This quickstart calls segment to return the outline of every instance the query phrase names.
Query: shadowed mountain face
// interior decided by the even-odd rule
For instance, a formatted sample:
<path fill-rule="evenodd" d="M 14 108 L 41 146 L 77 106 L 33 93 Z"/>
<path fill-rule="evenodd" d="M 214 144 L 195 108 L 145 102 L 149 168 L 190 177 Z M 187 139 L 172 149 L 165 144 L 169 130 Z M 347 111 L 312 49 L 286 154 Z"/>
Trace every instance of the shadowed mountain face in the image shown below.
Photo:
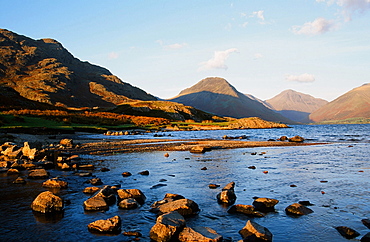
<path fill-rule="evenodd" d="M 60 43 L 52 39 L 47 39 L 35 40 L 12 32 L 4 29 L 0 29 L 0 85 L 4 87 L 9 87 L 18 92 L 22 97 L 31 100 L 58 106 L 79 107 L 111 107 L 121 103 L 135 99 L 144 100 L 157 100 L 154 96 L 148 94 L 142 90 L 122 81 L 117 77 L 111 74 L 107 69 L 81 61 L 68 52 Z"/>
<path fill-rule="evenodd" d="M 180 92 L 178 96 L 170 100 L 172 101 L 182 103 L 186 105 L 195 107 L 204 111 L 213 113 L 217 115 L 237 118 L 254 117 L 259 117 L 265 120 L 279 122 L 291 123 L 292 121 L 269 109 L 259 102 L 251 99 L 245 95 L 239 92 L 223 78 L 212 77 L 214 78 L 205 78 L 195 85 Z"/>
<path fill-rule="evenodd" d="M 314 112 L 308 117 L 315 122 L 327 121 L 342 120 L 353 118 L 370 118 L 370 84 L 368 83 L 354 89 L 346 93 L 329 103 Z"/>
<path fill-rule="evenodd" d="M 293 90 L 285 90 L 276 96 L 272 98 L 265 101 L 266 104 L 273 109 L 284 116 L 294 121 L 301 122 L 310 122 L 309 118 L 309 114 L 313 112 L 328 103 L 326 100 L 321 99 L 313 97 L 307 94 L 300 93 Z"/>

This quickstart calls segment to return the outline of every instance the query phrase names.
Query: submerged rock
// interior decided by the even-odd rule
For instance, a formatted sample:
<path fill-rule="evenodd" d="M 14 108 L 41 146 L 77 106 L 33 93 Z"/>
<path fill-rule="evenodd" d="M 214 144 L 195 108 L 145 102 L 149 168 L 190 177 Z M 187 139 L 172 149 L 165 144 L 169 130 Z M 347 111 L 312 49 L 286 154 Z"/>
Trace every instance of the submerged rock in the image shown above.
<path fill-rule="evenodd" d="M 32 203 L 31 206 L 32 210 L 36 211 L 37 212 L 46 213 L 61 212 L 63 209 L 63 200 L 59 197 L 55 195 L 51 192 L 50 191 L 46 191 L 41 193 L 40 193 Z"/>
<path fill-rule="evenodd" d="M 298 203 L 294 203 L 294 204 L 288 206 L 285 210 L 287 214 L 292 215 L 299 215 L 297 216 L 306 215 L 314 212 L 310 209 L 305 206 Z"/>
<path fill-rule="evenodd" d="M 338 226 L 340 227 L 335 227 L 336 230 L 344 237 L 348 239 L 352 239 L 360 235 L 358 232 L 353 229 L 350 228 L 345 226 Z"/>
<path fill-rule="evenodd" d="M 106 220 L 98 220 L 93 222 L 88 225 L 88 229 L 91 231 L 102 233 L 111 233 L 116 234 L 120 233 L 121 229 L 121 219 L 119 216 L 115 216 Z"/>
<path fill-rule="evenodd" d="M 242 237 L 244 242 L 245 241 L 272 241 L 273 236 L 271 232 L 266 228 L 256 223 L 249 220 L 248 220 L 246 224 L 243 229 L 240 230 L 239 233 Z"/>
<path fill-rule="evenodd" d="M 30 170 L 29 175 L 28 173 L 28 178 L 33 179 L 45 179 L 49 177 L 49 173 L 44 169 L 37 169 L 33 170 Z"/>
<path fill-rule="evenodd" d="M 204 227 L 196 226 L 198 227 L 189 228 L 191 227 L 186 227 L 180 232 L 178 241 L 183 242 L 188 241 L 209 242 L 218 242 L 223 240 L 223 237 L 220 235 L 214 230 L 208 227 Z"/>
<path fill-rule="evenodd" d="M 228 211 L 228 213 L 239 213 L 252 217 L 263 217 L 265 216 L 261 213 L 257 211 L 255 211 L 255 208 L 251 205 L 235 204 L 237 205 L 233 205 Z"/>
<path fill-rule="evenodd" d="M 176 211 L 172 211 L 174 212 L 167 213 L 159 216 L 156 221 L 156 224 L 151 228 L 150 233 L 150 238 L 155 241 L 165 242 L 169 241 L 174 240 L 178 237 L 179 232 L 183 229 L 186 223 L 184 218 L 181 214 Z"/>

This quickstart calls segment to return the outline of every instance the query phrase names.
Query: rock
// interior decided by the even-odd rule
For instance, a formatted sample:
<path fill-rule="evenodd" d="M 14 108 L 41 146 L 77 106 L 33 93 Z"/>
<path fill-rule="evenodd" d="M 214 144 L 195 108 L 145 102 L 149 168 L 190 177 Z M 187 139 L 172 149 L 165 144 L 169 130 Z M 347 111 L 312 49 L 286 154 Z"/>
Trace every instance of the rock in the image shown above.
<path fill-rule="evenodd" d="M 363 236 L 360 241 L 363 242 L 370 242 L 370 232 L 369 232 Z"/>
<path fill-rule="evenodd" d="M 94 186 L 101 185 L 103 184 L 102 180 L 99 178 L 93 178 L 89 180 L 89 183 Z"/>
<path fill-rule="evenodd" d="M 352 239 L 360 235 L 358 232 L 348 227 L 344 226 L 338 226 L 340 227 L 335 227 L 336 230 L 344 237 L 348 239 Z"/>
<path fill-rule="evenodd" d="M 191 153 L 205 153 L 206 151 L 210 151 L 211 149 L 210 147 L 196 146 L 194 148 L 193 146 L 190 150 Z"/>
<path fill-rule="evenodd" d="M 31 170 L 36 168 L 37 166 L 35 164 L 29 163 L 23 163 L 25 164 L 21 164 L 21 165 L 24 169 Z"/>
<path fill-rule="evenodd" d="M 101 189 L 100 190 L 94 197 L 101 197 L 105 200 L 108 205 L 112 205 L 116 202 L 116 198 L 115 194 L 116 194 L 115 190 L 110 187 L 112 186 L 107 186 L 109 185 L 105 186 Z"/>
<path fill-rule="evenodd" d="M 171 201 L 158 206 L 151 209 L 150 211 L 157 214 L 158 215 L 160 215 L 174 211 L 178 211 L 182 216 L 189 216 L 198 214 L 200 210 L 198 204 L 193 201 L 189 199 L 178 199 L 180 200 Z"/>
<path fill-rule="evenodd" d="M 47 191 L 40 193 L 32 203 L 31 206 L 32 210 L 43 213 L 47 213 L 60 212 L 63 210 L 63 200 L 59 197 L 55 195 L 51 192 L 50 191 Z"/>
<path fill-rule="evenodd" d="M 263 217 L 265 216 L 261 213 L 254 210 L 256 209 L 251 205 L 247 205 L 237 204 L 238 205 L 234 205 L 226 212 L 231 213 L 239 213 L 252 217 Z"/>
<path fill-rule="evenodd" d="M 169 157 L 169 153 L 165 153 L 164 156 L 165 157 Z"/>
<path fill-rule="evenodd" d="M 31 149 L 28 142 L 24 142 L 24 147 L 23 145 L 22 152 L 23 156 L 27 157 L 31 160 L 34 160 L 36 152 L 37 152 L 37 149 L 35 148 Z"/>
<path fill-rule="evenodd" d="M 99 190 L 101 189 L 98 187 L 86 187 L 83 191 L 83 193 L 88 194 L 93 194 Z"/>
<path fill-rule="evenodd" d="M 126 198 L 128 199 L 123 199 L 123 200 L 119 202 L 118 206 L 122 209 L 134 209 L 138 207 L 139 205 L 139 203 L 133 198 Z"/>
<path fill-rule="evenodd" d="M 117 193 L 119 200 L 121 200 L 129 198 L 134 198 L 138 203 L 142 205 L 145 202 L 146 198 L 144 194 L 143 194 L 141 190 L 137 189 L 120 189 L 116 191 L 118 192 Z"/>
<path fill-rule="evenodd" d="M 288 137 L 286 136 L 282 136 L 277 140 L 281 141 L 285 141 L 288 140 Z"/>
<path fill-rule="evenodd" d="M 88 225 L 88 229 L 91 231 L 102 233 L 111 233 L 116 234 L 120 233 L 121 229 L 121 219 L 119 216 L 115 216 L 106 220 L 98 220 L 93 222 Z"/>
<path fill-rule="evenodd" d="M 303 142 L 305 139 L 304 138 L 297 135 L 298 136 L 296 136 L 289 138 L 289 142 Z"/>
<path fill-rule="evenodd" d="M 227 184 L 217 196 L 218 203 L 223 204 L 229 205 L 233 204 L 236 200 L 236 196 L 234 191 L 235 183 L 236 182 L 229 182 L 231 183 Z"/>
<path fill-rule="evenodd" d="M 11 163 L 8 161 L 0 161 L 0 168 L 7 168 L 11 167 Z"/>
<path fill-rule="evenodd" d="M 111 169 L 107 168 L 104 167 L 99 170 L 102 172 L 106 172 L 111 171 L 109 170 Z"/>
<path fill-rule="evenodd" d="M 133 175 L 129 172 L 123 172 L 122 175 L 123 177 L 127 177 Z"/>
<path fill-rule="evenodd" d="M 49 178 L 49 173 L 44 169 L 37 169 L 33 170 L 30 170 L 29 175 L 28 173 L 28 178 L 33 179 L 44 179 Z"/>
<path fill-rule="evenodd" d="M 200 169 L 202 170 L 207 170 L 207 167 L 203 167 L 203 168 Z"/>
<path fill-rule="evenodd" d="M 370 229 L 370 219 L 362 219 L 361 221 L 366 227 Z"/>
<path fill-rule="evenodd" d="M 18 169 L 13 169 L 11 168 L 7 170 L 7 175 L 18 175 L 20 173 Z"/>
<path fill-rule="evenodd" d="M 156 221 L 156 224 L 151 228 L 150 233 L 150 238 L 155 241 L 167 242 L 168 241 L 175 240 L 181 230 L 184 228 L 185 224 L 185 220 L 183 216 L 176 211 L 172 211 L 174 212 L 167 213 L 159 216 Z"/>
<path fill-rule="evenodd" d="M 140 232 L 132 231 L 125 231 L 127 232 L 123 232 L 124 237 L 125 236 L 129 236 L 142 237 L 142 234 Z"/>
<path fill-rule="evenodd" d="M 315 204 L 310 203 L 312 202 L 306 201 L 299 201 L 298 203 L 305 206 L 312 206 Z"/>
<path fill-rule="evenodd" d="M 271 212 L 275 211 L 274 205 L 275 206 L 278 202 L 279 204 L 279 200 L 267 198 L 258 198 L 254 200 L 253 205 L 254 206 L 256 210 L 263 212 Z"/>
<path fill-rule="evenodd" d="M 310 209 L 305 206 L 298 203 L 294 203 L 294 204 L 288 206 L 285 210 L 287 214 L 292 215 L 299 215 L 297 216 L 306 215 L 314 212 Z"/>
<path fill-rule="evenodd" d="M 71 168 L 67 163 L 63 163 L 61 167 L 62 170 L 70 170 Z"/>
<path fill-rule="evenodd" d="M 272 237 L 273 237 L 272 233 L 266 228 L 256 223 L 249 220 L 248 220 L 244 228 L 239 231 L 239 233 L 242 237 L 244 242 L 245 241 L 272 241 Z"/>
<path fill-rule="evenodd" d="M 94 170 L 95 168 L 96 167 L 92 164 L 87 164 L 83 165 L 78 165 L 78 168 L 84 170 Z"/>
<path fill-rule="evenodd" d="M 198 227 L 189 228 L 191 227 L 186 227 L 180 232 L 178 241 L 183 242 L 188 241 L 207 242 L 218 242 L 223 240 L 223 237 L 220 235 L 214 230 L 210 228 L 197 226 Z"/>
<path fill-rule="evenodd" d="M 92 176 L 92 173 L 90 172 L 78 172 L 80 173 L 75 173 L 73 174 L 77 175 L 81 177 L 87 177 Z"/>
<path fill-rule="evenodd" d="M 248 169 L 256 169 L 256 166 L 252 165 L 254 166 L 249 166 Z"/>
<path fill-rule="evenodd" d="M 25 184 L 26 182 L 26 180 L 24 178 L 20 177 L 17 178 L 17 179 L 13 181 L 13 184 Z"/>
<path fill-rule="evenodd" d="M 68 187 L 68 183 L 65 181 L 60 180 L 57 178 L 54 178 L 50 179 L 46 181 L 42 184 L 43 187 L 50 188 L 66 188 Z"/>
<path fill-rule="evenodd" d="M 221 186 L 217 184 L 209 184 L 209 188 L 214 189 L 218 188 L 219 187 Z"/>
<path fill-rule="evenodd" d="M 71 139 L 64 139 L 60 140 L 59 144 L 67 148 L 72 148 L 73 146 L 73 140 Z"/>
<path fill-rule="evenodd" d="M 0 152 L 4 155 L 4 156 L 9 158 L 12 159 L 17 159 L 21 157 L 22 148 L 21 148 L 16 145 L 10 145 L 3 151 Z"/>
<path fill-rule="evenodd" d="M 140 175 L 149 175 L 149 171 L 147 170 L 139 172 Z"/>
<path fill-rule="evenodd" d="M 163 199 L 159 201 L 154 202 L 151 206 L 153 208 L 157 208 L 157 207 L 166 203 L 181 199 L 185 199 L 186 198 L 181 195 L 177 194 L 166 193 L 168 194 L 165 194 L 165 195 L 164 199 Z"/>
<path fill-rule="evenodd" d="M 109 209 L 108 205 L 103 197 L 99 196 L 93 196 L 95 197 L 90 198 L 85 201 L 84 201 L 83 205 L 85 210 L 90 211 L 96 211 L 107 210 Z"/>

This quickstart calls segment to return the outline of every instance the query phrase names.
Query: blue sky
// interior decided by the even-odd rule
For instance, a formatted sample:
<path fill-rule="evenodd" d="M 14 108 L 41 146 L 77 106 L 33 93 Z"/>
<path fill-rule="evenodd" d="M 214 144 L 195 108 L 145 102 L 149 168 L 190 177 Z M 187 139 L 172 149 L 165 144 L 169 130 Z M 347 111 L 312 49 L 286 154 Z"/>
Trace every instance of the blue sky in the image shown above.
<path fill-rule="evenodd" d="M 124 81 L 139 87 L 156 96 L 163 98 L 175 97 L 182 89 L 192 86 L 203 78 L 214 76 L 223 77 L 241 92 L 251 94 L 263 100 L 271 98 L 286 89 L 291 89 L 325 99 L 330 101 L 350 90 L 370 81 L 370 0 L 284 0 L 234 1 L 220 0 L 198 1 L 193 0 L 177 1 L 154 0 L 150 1 L 82 1 L 0 0 L 0 28 L 4 28 L 35 39 L 48 38 L 56 39 L 76 57 L 82 60 L 105 67 Z"/>

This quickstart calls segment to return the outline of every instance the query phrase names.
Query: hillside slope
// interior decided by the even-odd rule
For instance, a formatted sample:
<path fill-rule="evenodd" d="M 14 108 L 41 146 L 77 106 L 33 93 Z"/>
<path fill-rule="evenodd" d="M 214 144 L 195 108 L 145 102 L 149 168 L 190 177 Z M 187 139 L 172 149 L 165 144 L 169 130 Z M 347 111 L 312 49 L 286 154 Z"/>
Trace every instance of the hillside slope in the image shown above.
<path fill-rule="evenodd" d="M 87 62 L 83 62 L 76 58 L 63 47 L 62 44 L 52 39 L 47 39 L 35 40 L 12 32 L 5 29 L 0 29 L 0 85 L 14 89 L 23 97 L 30 100 L 46 103 L 58 106 L 79 107 L 111 107 L 117 104 L 135 99 L 146 100 L 157 100 L 154 96 L 148 94 L 142 90 L 127 83 L 122 82 L 119 78 L 113 75 L 107 69 L 91 64 Z"/>
<path fill-rule="evenodd" d="M 322 107 L 311 114 L 309 117 L 312 121 L 317 122 L 338 120 L 343 120 L 353 118 L 370 118 L 370 82 L 359 87 L 355 88 Z"/>

